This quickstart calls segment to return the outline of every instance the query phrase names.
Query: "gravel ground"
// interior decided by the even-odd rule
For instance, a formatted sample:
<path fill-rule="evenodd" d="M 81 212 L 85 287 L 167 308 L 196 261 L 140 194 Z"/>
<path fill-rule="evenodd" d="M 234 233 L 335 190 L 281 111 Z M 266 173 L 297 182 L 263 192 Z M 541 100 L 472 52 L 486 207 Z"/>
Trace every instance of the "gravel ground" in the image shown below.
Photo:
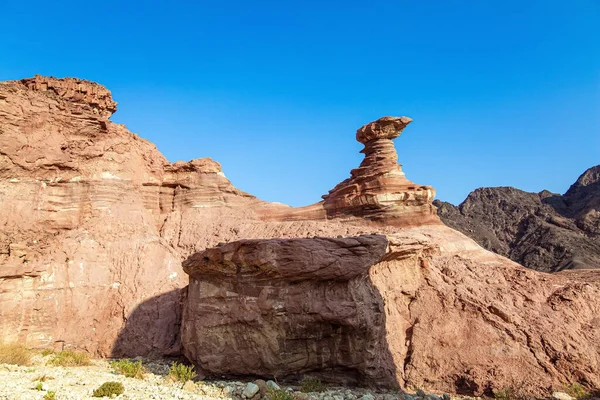
<path fill-rule="evenodd" d="M 246 399 L 249 392 L 252 400 L 262 399 L 267 386 L 277 385 L 273 382 L 255 381 L 251 382 L 229 381 L 207 381 L 189 382 L 185 385 L 180 382 L 173 382 L 168 376 L 169 362 L 144 362 L 147 371 L 142 379 L 129 378 L 114 373 L 107 360 L 93 360 L 91 366 L 79 367 L 60 367 L 46 365 L 48 359 L 38 356 L 33 366 L 21 366 L 0 364 L 0 400 L 44 400 L 47 392 L 55 392 L 55 400 L 72 400 L 95 399 L 92 394 L 103 382 L 114 381 L 122 383 L 125 389 L 124 393 L 114 398 L 121 399 Z M 379 392 L 357 388 L 339 388 L 329 387 L 322 393 L 300 393 L 297 387 L 281 386 L 281 390 L 286 391 L 298 400 L 449 400 L 450 396 L 425 395 L 424 393 L 408 394 L 393 391 Z"/>

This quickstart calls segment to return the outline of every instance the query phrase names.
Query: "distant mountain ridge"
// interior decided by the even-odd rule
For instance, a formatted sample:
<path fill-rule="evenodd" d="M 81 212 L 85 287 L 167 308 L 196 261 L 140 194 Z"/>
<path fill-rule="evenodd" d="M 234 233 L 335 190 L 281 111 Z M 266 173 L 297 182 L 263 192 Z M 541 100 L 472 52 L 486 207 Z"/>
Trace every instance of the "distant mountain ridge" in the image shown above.
<path fill-rule="evenodd" d="M 507 257 L 529 268 L 540 271 L 553 272 L 570 269 L 600 268 L 600 164 L 585 171 L 567 191 L 564 195 L 555 194 L 545 190 L 539 193 L 530 193 L 511 187 L 479 188 L 470 193 L 464 201 L 458 206 L 438 200 L 433 201 L 438 209 L 438 214 L 444 223 L 472 238 L 485 248 Z"/>

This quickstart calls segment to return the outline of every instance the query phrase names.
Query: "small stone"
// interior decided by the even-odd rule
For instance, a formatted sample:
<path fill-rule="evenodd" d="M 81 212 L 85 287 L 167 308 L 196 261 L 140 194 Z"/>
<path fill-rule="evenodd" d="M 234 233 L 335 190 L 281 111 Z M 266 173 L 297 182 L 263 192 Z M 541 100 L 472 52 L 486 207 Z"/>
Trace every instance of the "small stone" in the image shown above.
<path fill-rule="evenodd" d="M 382 396 L 382 400 L 395 400 L 399 397 L 391 394 L 386 394 Z"/>
<path fill-rule="evenodd" d="M 425 398 L 427 400 L 442 400 L 440 396 L 433 394 L 428 394 L 430 395 L 426 395 Z"/>
<path fill-rule="evenodd" d="M 374 400 L 375 398 L 372 394 L 368 393 L 364 395 L 359 399 L 362 400 Z"/>
<path fill-rule="evenodd" d="M 260 390 L 259 386 L 257 384 L 250 382 L 248 382 L 242 394 L 248 399 L 250 399 L 256 395 Z"/>
<path fill-rule="evenodd" d="M 403 399 L 406 400 L 416 400 L 415 397 L 407 393 L 406 392 L 403 396 Z"/>
<path fill-rule="evenodd" d="M 301 392 L 295 392 L 294 394 L 294 398 L 297 400 L 308 400 L 309 396 L 308 394 Z"/>
<path fill-rule="evenodd" d="M 281 390 L 281 388 L 277 383 L 272 380 L 268 380 L 266 383 L 266 386 L 271 389 L 276 390 Z"/>
<path fill-rule="evenodd" d="M 574 400 L 574 398 L 566 393 L 562 392 L 553 392 L 552 394 L 552 398 L 558 400 Z"/>
<path fill-rule="evenodd" d="M 192 381 L 189 380 L 185 382 L 182 388 L 185 391 L 193 393 L 196 391 L 196 384 Z"/>
<path fill-rule="evenodd" d="M 450 395 L 445 393 L 445 394 L 442 395 L 442 399 L 445 400 L 451 400 L 451 396 Z"/>
<path fill-rule="evenodd" d="M 418 391 L 417 389 L 416 395 L 417 397 L 424 398 L 426 397 L 426 393 L 423 390 L 419 389 Z"/>
<path fill-rule="evenodd" d="M 340 395 L 333 395 L 332 398 L 333 396 L 333 400 L 344 400 L 344 397 Z"/>
<path fill-rule="evenodd" d="M 332 396 L 328 395 L 327 395 L 323 397 L 323 400 L 334 400 Z"/>
<path fill-rule="evenodd" d="M 267 384 L 264 380 L 260 379 L 256 380 L 254 382 L 259 388 L 259 393 L 262 395 L 266 395 L 267 393 L 268 388 Z"/>

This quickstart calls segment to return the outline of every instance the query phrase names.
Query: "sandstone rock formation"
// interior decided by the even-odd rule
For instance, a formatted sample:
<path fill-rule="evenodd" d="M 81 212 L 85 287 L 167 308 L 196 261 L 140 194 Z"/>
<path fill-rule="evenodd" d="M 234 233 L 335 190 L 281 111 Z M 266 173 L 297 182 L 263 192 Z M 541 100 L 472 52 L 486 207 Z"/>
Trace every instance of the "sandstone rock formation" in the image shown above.
<path fill-rule="evenodd" d="M 562 276 L 548 276 L 524 270 L 505 259 L 487 252 L 439 222 L 432 205 L 433 189 L 412 184 L 403 177 L 392 142 L 410 119 L 386 117 L 359 129 L 357 139 L 365 144 L 365 160 L 349 179 L 336 187 L 320 202 L 300 209 L 264 202 L 235 188 L 224 175 L 219 164 L 209 159 L 170 163 L 148 142 L 108 119 L 117 107 L 107 89 L 86 80 L 39 77 L 0 83 L 0 338 L 32 347 L 75 348 L 103 356 L 180 354 L 181 303 L 186 304 L 186 321 L 183 325 L 186 353 L 210 373 L 225 368 L 216 351 L 229 352 L 226 342 L 248 357 L 245 363 L 230 367 L 222 373 L 250 374 L 315 372 L 326 379 L 389 383 L 481 393 L 522 376 L 532 376 L 542 385 L 576 380 L 597 386 L 598 364 L 597 275 L 588 271 Z M 567 206 L 582 226 L 597 226 L 593 194 L 591 202 L 581 200 Z M 593 170 L 572 189 L 573 197 L 585 199 L 596 174 Z M 193 277 L 189 291 L 182 291 L 189 279 L 183 272 L 181 261 L 196 253 L 185 266 Z M 254 353 L 241 339 L 271 346 Z M 194 346 L 212 340 L 212 354 Z M 209 248 L 242 239 L 262 239 Z M 319 236 L 330 239 L 281 240 Z M 257 320 L 266 328 L 258 330 Z"/>
<path fill-rule="evenodd" d="M 587 169 L 563 196 L 544 191 L 537 193 L 529 193 L 509 187 L 493 188 L 482 188 L 470 193 L 466 200 L 457 207 L 437 200 L 434 203 L 443 222 L 471 237 L 484 247 L 507 257 L 529 268 L 542 271 L 553 272 L 569 269 L 600 268 L 600 165 Z"/>
<path fill-rule="evenodd" d="M 247 238 L 331 236 L 367 233 L 374 229 L 359 217 L 347 216 L 342 220 L 327 214 L 322 202 L 298 209 L 264 202 L 235 188 L 224 175 L 219 164 L 209 159 L 170 163 L 148 142 L 108 119 L 117 108 L 108 89 L 93 82 L 72 78 L 61 79 L 37 76 L 30 79 L 0 83 L 0 337 L 7 342 L 18 341 L 32 347 L 74 347 L 101 355 L 152 355 L 178 351 L 180 289 L 188 283 L 181 269 L 181 260 L 193 253 L 223 242 Z M 406 223 L 414 224 L 415 219 L 406 217 Z M 407 203 L 403 210 L 408 211 L 413 205 Z M 380 226 L 378 230 L 387 231 L 390 227 Z"/>
<path fill-rule="evenodd" d="M 342 182 L 324 196 L 324 206 L 327 211 L 328 215 L 350 214 L 377 221 L 382 221 L 387 224 L 404 226 L 413 225 L 422 225 L 438 221 L 432 202 L 436 192 L 432 187 L 417 185 L 408 180 L 397 162 L 398 157 L 392 140 L 398 137 L 402 131 L 412 120 L 407 117 L 383 117 L 360 128 L 356 134 L 356 140 L 365 145 L 361 152 L 366 155 L 359 168 L 352 170 L 350 178 Z"/>
<path fill-rule="evenodd" d="M 182 338 L 185 355 L 206 373 L 218 375 L 253 375 L 283 378 L 308 374 L 343 383 L 409 387 L 492 396 L 494 391 L 516 386 L 534 394 L 575 381 L 600 386 L 600 284 L 571 280 L 566 276 L 539 274 L 483 249 L 461 234 L 441 225 L 400 230 L 394 234 L 336 238 L 245 240 L 221 245 L 193 255 L 182 264 L 191 278 L 183 313 Z"/>

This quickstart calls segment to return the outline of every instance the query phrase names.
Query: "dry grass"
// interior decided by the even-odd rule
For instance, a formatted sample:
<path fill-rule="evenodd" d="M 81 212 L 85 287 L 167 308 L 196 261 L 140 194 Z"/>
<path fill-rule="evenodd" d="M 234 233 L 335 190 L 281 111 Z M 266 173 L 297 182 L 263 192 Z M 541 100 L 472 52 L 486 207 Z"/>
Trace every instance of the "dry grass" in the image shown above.
<path fill-rule="evenodd" d="M 31 364 L 31 359 L 32 355 L 31 351 L 23 346 L 16 344 L 4 344 L 0 343 L 0 364 L 29 365 Z"/>
<path fill-rule="evenodd" d="M 75 352 L 71 350 L 65 350 L 54 354 L 53 358 L 49 361 L 51 365 L 67 367 L 78 366 L 87 366 L 91 365 L 91 361 L 89 356 L 84 353 Z"/>
<path fill-rule="evenodd" d="M 565 387 L 565 392 L 576 399 L 579 400 L 587 399 L 591 397 L 591 393 L 586 390 L 580 383 L 575 382 Z"/>

